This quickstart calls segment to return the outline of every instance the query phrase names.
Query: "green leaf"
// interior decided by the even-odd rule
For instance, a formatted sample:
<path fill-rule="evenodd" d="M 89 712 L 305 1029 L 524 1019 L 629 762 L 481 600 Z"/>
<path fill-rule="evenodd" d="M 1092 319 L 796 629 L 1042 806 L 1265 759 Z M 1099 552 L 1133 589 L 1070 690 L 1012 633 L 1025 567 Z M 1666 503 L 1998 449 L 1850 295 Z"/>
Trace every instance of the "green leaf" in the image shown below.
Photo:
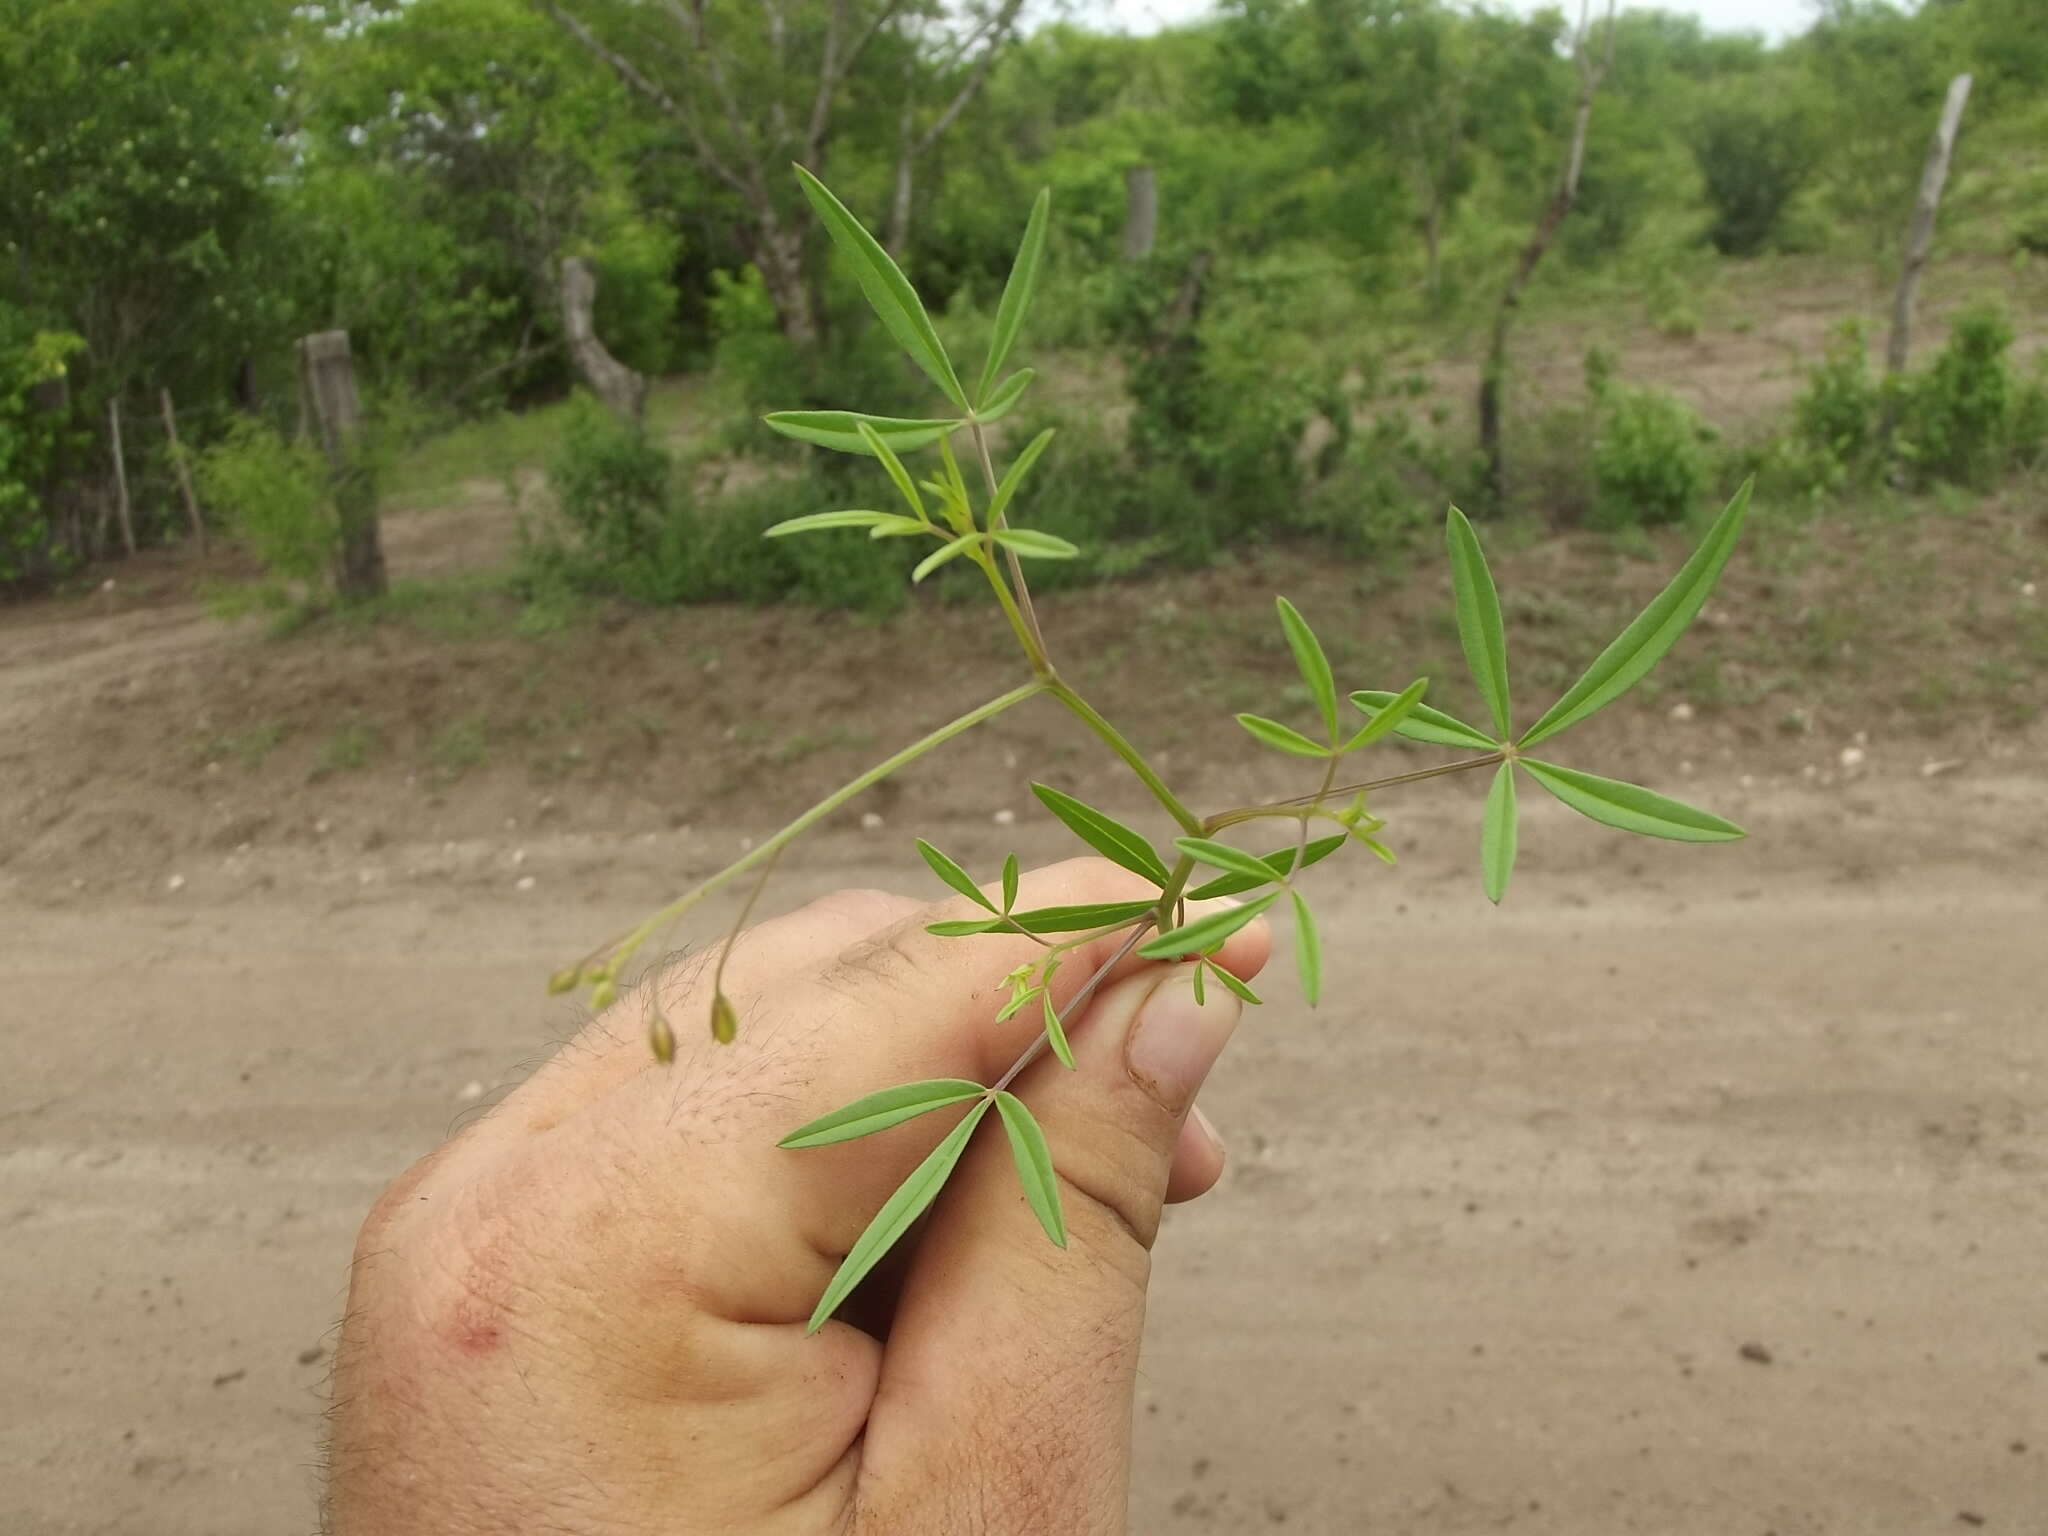
<path fill-rule="evenodd" d="M 988 1092 L 983 1085 L 962 1079 L 934 1079 L 900 1085 L 862 1097 L 791 1132 L 777 1144 L 784 1149 L 797 1149 L 841 1142 L 875 1134 L 923 1114 Z"/>
<path fill-rule="evenodd" d="M 983 423 L 992 423 L 1008 415 L 1022 398 L 1025 391 L 1035 378 L 1035 369 L 1025 368 L 1019 370 L 1003 381 L 976 411 L 976 419 Z"/>
<path fill-rule="evenodd" d="M 1482 830 L 1482 877 L 1487 898 L 1497 905 L 1503 898 L 1516 859 L 1518 826 L 1516 789 L 1513 762 L 1503 761 L 1497 770 L 1486 801 Z"/>
<path fill-rule="evenodd" d="M 887 520 L 874 526 L 869 533 L 871 539 L 920 535 L 929 532 L 938 532 L 932 524 L 912 517 L 889 514 Z"/>
<path fill-rule="evenodd" d="M 1493 751 L 1500 744 L 1477 728 L 1430 706 L 1418 703 L 1411 707 L 1407 717 L 1395 727 L 1395 733 L 1405 738 L 1427 743 Z M 1375 717 L 1398 699 L 1395 694 L 1382 690 L 1363 690 L 1350 695 L 1352 704 L 1370 717 Z"/>
<path fill-rule="evenodd" d="M 1164 887 L 1169 883 L 1169 872 L 1153 846 L 1135 831 L 1090 806 L 1050 786 L 1033 783 L 1033 792 L 1049 810 L 1082 840 L 1111 861 Z"/>
<path fill-rule="evenodd" d="M 934 570 L 965 553 L 984 539 L 984 535 L 977 530 L 957 536 L 924 558 L 912 571 L 912 582 L 920 582 Z"/>
<path fill-rule="evenodd" d="M 924 839 L 916 839 L 916 848 L 926 863 L 941 880 L 954 890 L 985 909 L 994 913 L 997 909 L 980 890 L 968 874 L 951 858 Z"/>
<path fill-rule="evenodd" d="M 1687 842 L 1718 842 L 1741 839 L 1747 834 L 1736 825 L 1710 813 L 1669 798 L 1642 787 L 1522 757 L 1522 765 L 1561 802 L 1595 821 L 1642 835 Z"/>
<path fill-rule="evenodd" d="M 1138 953 L 1147 958 L 1171 958 L 1190 953 L 1208 952 L 1258 917 L 1278 899 L 1279 893 L 1273 892 L 1247 903 L 1207 914 L 1189 923 L 1160 935 L 1139 946 Z"/>
<path fill-rule="evenodd" d="M 1305 757 L 1328 758 L 1331 749 L 1278 722 L 1253 714 L 1241 713 L 1236 716 L 1237 722 L 1250 734 L 1264 745 L 1283 752 Z"/>
<path fill-rule="evenodd" d="M 1251 854 L 1232 845 L 1211 839 L 1182 837 L 1175 840 L 1175 845 L 1179 850 L 1205 865 L 1246 878 L 1256 885 L 1266 883 L 1275 878 L 1270 866 L 1262 857 Z"/>
<path fill-rule="evenodd" d="M 1322 983 L 1322 948 L 1319 934 L 1310 906 L 1297 890 L 1291 894 L 1296 921 L 1295 934 L 1295 955 L 1305 997 L 1312 1008 L 1319 1002 Z"/>
<path fill-rule="evenodd" d="M 1262 1006 L 1262 1000 L 1249 985 L 1224 968 L 1205 958 L 1200 964 L 1210 975 L 1243 1001 L 1254 1006 Z"/>
<path fill-rule="evenodd" d="M 968 400 L 917 293 L 882 246 L 816 177 L 799 165 L 795 169 L 804 192 L 836 246 L 847 259 L 869 303 L 896 341 L 949 399 L 966 411 Z"/>
<path fill-rule="evenodd" d="M 990 502 L 986 520 L 991 528 L 998 525 L 1025 476 L 1055 435 L 1055 429 L 1047 428 L 1040 432 L 1020 453 L 1004 474 Z"/>
<path fill-rule="evenodd" d="M 1010 915 L 1013 921 L 1027 932 L 1038 935 L 1083 931 L 1127 923 L 1143 916 L 1152 910 L 1156 903 L 1149 901 L 1084 904 L 1048 907 Z"/>
<path fill-rule="evenodd" d="M 1014 1161 L 1028 1202 L 1051 1242 L 1065 1249 L 1067 1241 L 1056 1173 L 1044 1133 L 1024 1103 L 1008 1091 L 1000 1091 L 994 1098 L 1007 1133 Z"/>
<path fill-rule="evenodd" d="M 1049 219 L 1050 190 L 1042 188 L 1035 200 L 996 314 L 989 352 L 976 396 L 988 404 L 990 385 L 1010 353 L 1030 304 L 1044 250 Z"/>
<path fill-rule="evenodd" d="M 1018 892 L 1020 877 L 1019 860 L 1013 851 L 1006 858 L 1001 875 L 1002 901 L 1002 911 L 1007 914 L 1014 905 Z"/>
<path fill-rule="evenodd" d="M 1080 555 L 1079 547 L 1061 537 L 1039 531 L 1019 528 L 1001 527 L 990 535 L 994 542 L 1027 558 L 1070 559 Z"/>
<path fill-rule="evenodd" d="M 1749 504 L 1753 482 L 1745 482 L 1674 578 L 1568 690 L 1524 735 L 1519 745 L 1531 746 L 1591 715 L 1639 681 L 1684 633 L 1711 593 L 1736 545 Z"/>
<path fill-rule="evenodd" d="M 883 437 L 867 421 L 860 421 L 855 424 L 871 455 L 880 461 L 914 515 L 922 522 L 927 516 L 922 498 L 901 460 Z"/>
<path fill-rule="evenodd" d="M 1468 667 L 1488 705 L 1502 739 L 1512 732 L 1504 628 L 1497 592 L 1474 530 L 1463 512 L 1452 506 L 1447 516 L 1447 539 L 1451 560 L 1457 624 Z"/>
<path fill-rule="evenodd" d="M 989 1107 L 990 1100 L 984 1096 L 901 1184 L 856 1241 L 823 1293 L 806 1327 L 807 1334 L 816 1332 L 854 1289 L 928 1208 L 958 1163 L 969 1140 Z"/>
<path fill-rule="evenodd" d="M 1054 1005 L 1048 988 L 1041 993 L 1045 1032 L 1054 1054 L 1068 1070 L 1075 1070 L 1076 1064 L 1072 1050 L 1058 1013 Z"/>
<path fill-rule="evenodd" d="M 1032 1002 L 1038 1000 L 1045 992 L 1041 986 L 1019 992 L 1009 999 L 996 1015 L 994 1022 L 999 1023 L 1005 1022 Z"/>
<path fill-rule="evenodd" d="M 869 455 L 872 451 L 858 429 L 861 424 L 868 425 L 900 454 L 927 445 L 958 429 L 963 423 L 957 420 L 889 418 L 845 411 L 779 411 L 763 417 L 766 424 L 784 436 L 845 453 Z"/>
<path fill-rule="evenodd" d="M 930 935 L 949 938 L 972 936 L 1007 929 L 1007 924 L 1001 917 L 981 920 L 951 920 L 936 922 L 926 925 L 926 930 Z"/>
<path fill-rule="evenodd" d="M 782 537 L 829 529 L 860 527 L 873 527 L 884 524 L 899 515 L 869 510 L 845 510 L 810 514 L 778 522 L 765 531 L 764 537 Z M 923 525 L 917 525 L 919 532 Z"/>
<path fill-rule="evenodd" d="M 1296 850 L 1291 846 L 1258 859 L 1271 873 L 1254 878 L 1243 875 L 1227 875 L 1186 892 L 1186 900 L 1200 901 L 1238 894 L 1284 877 L 1293 869 Z M 1340 834 L 1309 841 L 1302 853 L 1302 868 L 1319 862 L 1343 847 L 1347 840 L 1347 834 Z"/>
<path fill-rule="evenodd" d="M 1331 742 L 1335 742 L 1338 734 L 1337 693 L 1331 667 L 1317 638 L 1297 609 L 1285 597 L 1277 597 L 1276 604 L 1281 624 L 1298 669 L 1324 719 Z"/>
<path fill-rule="evenodd" d="M 1371 715 L 1366 726 L 1343 744 L 1340 750 L 1348 753 L 1378 741 L 1391 732 L 1399 729 L 1417 707 L 1428 686 L 1428 678 L 1418 678 L 1401 693 Z M 1360 695 L 1352 695 L 1354 703 Z"/>

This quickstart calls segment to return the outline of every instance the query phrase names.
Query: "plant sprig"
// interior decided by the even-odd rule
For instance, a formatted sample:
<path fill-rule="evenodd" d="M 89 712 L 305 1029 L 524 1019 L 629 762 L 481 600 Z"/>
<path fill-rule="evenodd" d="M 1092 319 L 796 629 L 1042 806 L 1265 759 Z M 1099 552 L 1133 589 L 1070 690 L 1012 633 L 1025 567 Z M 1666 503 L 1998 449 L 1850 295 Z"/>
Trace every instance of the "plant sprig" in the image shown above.
<path fill-rule="evenodd" d="M 979 569 L 1030 667 L 1030 681 L 948 722 L 837 790 L 753 850 L 635 928 L 549 979 L 551 992 L 589 985 L 597 1008 L 615 999 L 621 970 L 649 936 L 749 869 L 766 868 L 794 838 L 900 768 L 1031 696 L 1052 697 L 1099 739 L 1178 826 L 1171 859 L 1140 831 L 1062 789 L 1034 783 L 1037 800 L 1081 842 L 1151 888 L 1132 900 L 1017 910 L 1021 874 L 1014 852 L 987 885 L 927 840 L 915 846 L 932 873 L 976 915 L 933 921 L 930 933 L 966 941 L 998 933 L 1031 940 L 1038 953 L 1006 976 L 1007 995 L 991 1023 L 1031 1013 L 1039 1029 L 996 1083 L 944 1078 L 882 1088 L 794 1129 L 779 1145 L 795 1151 L 888 1132 L 936 1111 L 969 1106 L 885 1203 L 845 1257 L 809 1320 L 815 1332 L 931 1205 L 992 1106 L 1003 1125 L 1028 1208 L 1054 1244 L 1066 1241 L 1057 1160 L 1044 1132 L 1012 1085 L 1044 1052 L 1075 1069 L 1071 1033 L 1098 987 L 1127 955 L 1189 964 L 1199 999 L 1212 984 L 1251 1005 L 1259 996 L 1217 958 L 1230 939 L 1285 900 L 1293 920 L 1295 969 L 1311 1007 L 1325 989 L 1322 931 L 1299 881 L 1306 870 L 1355 845 L 1393 863 L 1370 798 L 1387 789 L 1486 768 L 1494 770 L 1481 819 L 1481 888 L 1492 903 L 1505 897 L 1517 856 L 1520 774 L 1577 813 L 1612 828 L 1670 840 L 1715 843 L 1744 835 L 1733 823 L 1644 787 L 1527 756 L 1525 750 L 1564 733 L 1641 681 L 1697 617 L 1730 558 L 1749 507 L 1745 483 L 1671 582 L 1520 737 L 1514 733 L 1506 631 L 1497 589 L 1474 525 L 1454 506 L 1445 519 L 1455 618 L 1465 663 L 1493 729 L 1463 721 L 1424 702 L 1427 678 L 1397 690 L 1342 690 L 1325 646 L 1295 604 L 1276 599 L 1279 626 L 1316 716 L 1311 731 L 1262 714 L 1238 714 L 1237 723 L 1264 748 L 1320 766 L 1320 781 L 1305 795 L 1198 815 L 1175 794 L 1144 755 L 1055 668 L 1033 605 L 1023 561 L 1079 557 L 1071 541 L 1010 522 L 1053 433 L 1039 433 L 999 475 L 988 427 L 1015 408 L 1036 377 L 1028 367 L 1003 373 L 1024 326 L 1047 239 L 1049 195 L 1035 199 L 974 389 L 970 394 L 913 287 L 880 244 L 819 180 L 798 167 L 802 189 L 881 322 L 958 415 L 901 418 L 848 410 L 779 412 L 765 418 L 772 430 L 825 449 L 874 459 L 902 510 L 857 508 L 792 518 L 767 530 L 775 538 L 865 529 L 871 538 L 920 537 L 936 541 L 911 574 L 915 582 L 960 559 Z M 1449 761 L 1339 785 L 1343 763 L 1394 738 L 1466 754 Z M 1270 819 L 1295 824 L 1291 844 L 1260 855 L 1221 838 L 1225 830 Z M 1114 946 L 1078 989 L 1056 1004 L 1061 967 L 1089 946 Z M 952 446 L 963 435 L 981 468 L 986 497 L 977 509 Z M 725 1044 L 738 1028 L 735 1006 L 715 984 L 710 1034 Z M 650 1032 L 658 1060 L 674 1059 L 674 1035 L 656 1002 Z M 940 468 L 919 480 L 904 456 L 936 447 Z M 722 969 L 760 886 L 757 882 L 719 954 Z"/>

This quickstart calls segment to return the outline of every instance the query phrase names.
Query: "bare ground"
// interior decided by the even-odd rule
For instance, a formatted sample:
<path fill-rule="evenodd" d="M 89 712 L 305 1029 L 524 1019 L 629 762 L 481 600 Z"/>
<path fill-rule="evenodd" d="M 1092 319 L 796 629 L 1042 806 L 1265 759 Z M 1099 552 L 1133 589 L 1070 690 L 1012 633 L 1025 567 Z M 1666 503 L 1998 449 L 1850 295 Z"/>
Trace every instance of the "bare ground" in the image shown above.
<path fill-rule="evenodd" d="M 1673 787 L 1750 825 L 1751 842 L 1707 851 L 1634 843 L 1537 805 L 1508 907 L 1487 909 L 1471 871 L 1477 804 L 1467 787 L 1387 801 L 1403 869 L 1339 871 L 1323 884 L 1332 1002 L 1312 1015 L 1281 985 L 1205 1096 L 1234 1149 L 1224 1186 L 1167 1225 L 1141 1388 L 1136 1531 L 1852 1533 L 2048 1529 L 2048 820 L 2042 611 L 2020 588 L 2044 575 L 2040 506 L 2011 497 L 1949 520 L 1780 526 L 1753 544 L 1703 628 L 1638 704 L 1603 715 L 1568 759 Z M 0 1102 L 0 1531 L 220 1536 L 310 1528 L 326 1357 L 354 1227 L 378 1187 L 575 1029 L 575 1009 L 538 997 L 539 978 L 880 752 L 1008 684 L 1014 672 L 975 619 L 940 607 L 881 624 L 794 613 L 597 614 L 566 633 L 519 638 L 489 594 L 359 626 L 329 622 L 282 641 L 216 624 L 191 601 L 192 572 L 168 559 L 125 567 L 115 591 L 0 615 L 0 1018 L 11 1061 Z M 1048 605 L 1071 670 L 1206 803 L 1298 787 L 1213 724 L 1286 686 L 1264 594 L 1287 589 L 1331 632 L 1346 676 L 1395 685 L 1456 655 L 1433 565 L 1407 590 L 1379 574 L 1285 554 Z M 1058 851 L 1028 812 L 1031 775 L 1138 810 L 1060 718 L 1032 706 L 849 811 L 780 872 L 773 905 L 852 881 L 926 888 L 907 841 L 928 832 L 983 868 L 1014 840 L 1028 858 Z M 1657 581 L 1660 567 L 1587 540 L 1540 540 L 1499 555 L 1527 697 L 1557 687 Z M 399 570 L 433 569 L 446 546 L 429 516 L 393 528 Z"/>

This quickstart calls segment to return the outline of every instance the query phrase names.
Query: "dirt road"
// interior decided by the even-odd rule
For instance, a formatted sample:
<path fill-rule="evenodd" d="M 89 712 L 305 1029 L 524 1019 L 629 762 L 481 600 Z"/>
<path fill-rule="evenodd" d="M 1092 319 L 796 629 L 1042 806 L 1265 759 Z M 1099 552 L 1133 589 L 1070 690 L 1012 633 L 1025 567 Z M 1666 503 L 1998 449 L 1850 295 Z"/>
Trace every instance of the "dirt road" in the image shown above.
<path fill-rule="evenodd" d="M 1218 1532 L 1860 1533 L 2048 1530 L 2048 901 L 2040 779 L 1921 783 L 1910 774 L 1843 798 L 1702 788 L 1700 798 L 1754 823 L 1751 843 L 1709 852 L 1637 845 L 1537 809 L 1510 906 L 1487 911 L 1467 863 L 1468 807 L 1444 808 L 1442 850 L 1327 897 L 1334 1005 L 1311 1016 L 1280 986 L 1204 1097 L 1234 1147 L 1224 1185 L 1168 1221 L 1143 1369 L 1135 1530 Z M 233 855 L 176 895 L 0 897 L 0 987 L 9 1067 L 0 1112 L 0 1531 L 24 1535 L 269 1536 L 312 1527 L 323 1380 L 354 1227 L 378 1187 L 575 1027 L 574 1009 L 536 998 L 537 977 L 560 951 L 629 917 L 709 851 L 686 830 L 604 846 L 572 836 L 528 844 L 522 894 L 501 853 L 451 845 Z M 821 841 L 775 887 L 783 905 L 850 880 L 918 888 L 894 832 Z M 953 829 L 963 856 L 995 851 L 987 825 Z"/>

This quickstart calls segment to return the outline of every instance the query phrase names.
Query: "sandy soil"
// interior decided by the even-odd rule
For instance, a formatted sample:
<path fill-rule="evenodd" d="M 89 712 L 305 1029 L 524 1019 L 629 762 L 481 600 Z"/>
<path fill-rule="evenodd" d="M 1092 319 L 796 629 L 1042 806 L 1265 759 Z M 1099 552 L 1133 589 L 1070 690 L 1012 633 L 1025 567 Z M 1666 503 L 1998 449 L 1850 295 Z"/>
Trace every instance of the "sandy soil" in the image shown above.
<path fill-rule="evenodd" d="M 2048 1032 L 2042 1031 L 2048 909 L 2040 778 L 1870 783 L 1856 797 L 1718 787 L 1712 801 L 1753 823 L 1752 843 L 1704 852 L 1638 846 L 1538 813 L 1511 905 L 1488 912 L 1462 859 L 1466 808 L 1450 805 L 1415 831 L 1456 848 L 1328 891 L 1335 1005 L 1309 1015 L 1281 987 L 1205 1100 L 1233 1142 L 1232 1170 L 1214 1196 L 1173 1216 L 1164 1238 L 1142 1386 L 1136 1531 L 1925 1532 L 1967 1522 L 2038 1533 L 2048 1503 Z M 685 831 L 601 847 L 575 835 L 531 841 L 520 894 L 499 852 L 396 847 L 367 883 L 357 860 L 290 851 L 246 860 L 239 880 L 144 900 L 12 900 L 0 909 L 0 983 L 12 1071 L 0 1099 L 0 1530 L 222 1536 L 310 1527 L 324 1380 L 354 1225 L 379 1186 L 574 1028 L 574 1010 L 536 998 L 541 958 L 635 915 L 714 839 Z M 839 832 L 814 845 L 776 887 L 784 904 L 852 880 L 919 888 L 894 835 Z M 996 828 L 951 828 L 964 857 L 994 853 Z"/>

